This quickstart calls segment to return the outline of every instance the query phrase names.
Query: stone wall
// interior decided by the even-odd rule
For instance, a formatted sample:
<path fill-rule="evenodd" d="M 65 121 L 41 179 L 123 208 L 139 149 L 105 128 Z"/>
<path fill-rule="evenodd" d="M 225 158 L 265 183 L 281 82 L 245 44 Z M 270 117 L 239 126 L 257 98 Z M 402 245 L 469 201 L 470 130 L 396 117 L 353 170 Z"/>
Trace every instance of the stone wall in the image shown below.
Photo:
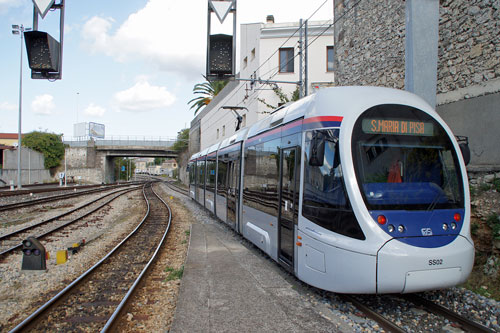
<path fill-rule="evenodd" d="M 382 86 L 403 89 L 404 85 L 405 58 L 404 49 L 405 23 L 405 2 L 400 0 L 373 1 L 363 0 L 334 0 L 335 20 L 334 30 L 335 36 L 335 81 L 337 85 L 369 85 Z"/>
<path fill-rule="evenodd" d="M 337 85 L 372 85 L 399 88 L 404 88 L 405 53 L 404 49 L 405 27 L 405 1 L 401 0 L 371 1 L 335 0 L 335 37 L 337 72 L 335 77 Z M 500 79 L 500 0 L 440 0 L 438 80 L 438 95 L 475 85 L 485 85 L 490 81 Z M 479 93 L 473 93 L 461 98 L 471 97 Z M 445 102 L 457 101 L 459 97 L 452 100 L 440 101 Z"/>
<path fill-rule="evenodd" d="M 500 164 L 500 151 L 495 146 L 500 140 L 500 133 L 495 126 L 486 125 L 500 123 L 500 112 L 498 112 L 498 102 L 500 98 L 500 24 L 500 0 L 440 0 L 439 42 L 438 51 L 437 110 L 456 135 L 469 136 L 472 156 L 470 168 L 480 170 L 497 168 Z M 335 22 L 335 58 L 337 71 L 335 77 L 336 85 L 373 85 L 404 89 L 405 61 L 405 18 L 406 2 L 402 0 L 373 1 L 367 0 L 334 0 Z"/>
<path fill-rule="evenodd" d="M 485 85 L 490 81 L 500 79 L 500 20 L 500 1 L 496 0 L 441 0 L 439 35 L 440 33 L 438 71 L 438 94 L 441 94 L 476 85 Z M 471 97 L 477 94 L 471 93 L 464 98 Z"/>
<path fill-rule="evenodd" d="M 66 164 L 68 180 L 73 180 L 77 181 L 78 177 L 81 177 L 81 182 L 86 183 L 99 184 L 103 182 L 114 182 L 112 176 L 106 178 L 105 174 L 107 170 L 103 170 L 102 166 L 107 162 L 102 160 L 107 158 L 96 153 L 95 147 L 68 147 L 66 150 L 66 155 L 67 159 Z M 61 164 L 64 165 L 64 160 Z"/>

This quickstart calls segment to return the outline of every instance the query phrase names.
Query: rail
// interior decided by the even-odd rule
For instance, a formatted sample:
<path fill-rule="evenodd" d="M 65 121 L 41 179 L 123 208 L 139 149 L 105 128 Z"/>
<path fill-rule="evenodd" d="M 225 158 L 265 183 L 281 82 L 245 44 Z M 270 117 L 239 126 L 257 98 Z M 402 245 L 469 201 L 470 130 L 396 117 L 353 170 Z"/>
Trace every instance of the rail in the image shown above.
<path fill-rule="evenodd" d="M 79 313 L 74 304 L 81 304 L 81 299 L 93 299 L 104 307 L 113 306 L 116 293 L 120 292 L 126 294 L 121 299 L 119 305 L 110 310 L 101 308 L 98 316 L 94 317 L 99 323 L 105 315 L 107 319 L 106 325 L 100 328 L 103 333 L 112 327 L 134 290 L 151 265 L 163 244 L 170 228 L 172 215 L 169 206 L 151 189 L 152 194 L 146 194 L 146 185 L 142 191 L 147 204 L 147 213 L 137 227 L 106 255 L 89 269 L 73 281 L 10 331 L 15 332 L 30 329 L 45 331 L 55 320 L 61 325 L 69 325 L 66 330 L 78 331 L 82 328 L 75 327 L 67 317 L 66 312 L 73 310 Z M 142 262 L 141 249 L 146 252 L 149 247 L 147 241 L 158 245 L 151 248 L 155 251 L 137 277 L 134 273 L 133 268 Z M 159 202 L 167 208 L 168 214 L 168 223 L 160 223 L 158 213 L 152 214 L 152 204 L 161 206 Z M 130 271 L 120 277 L 120 284 L 126 282 L 126 289 L 112 284 L 118 278 L 112 274 L 120 274 L 121 271 L 117 271 L 118 267 L 127 267 Z M 63 314 L 65 319 L 57 318 L 58 307 L 64 308 Z M 93 323 L 101 327 L 101 324 L 94 322 L 83 321 L 79 323 L 89 326 Z M 50 310 L 54 310 L 45 322 L 41 317 L 47 314 Z M 159 229 L 160 224 L 165 226 L 165 231 Z M 103 291 L 108 289 L 114 293 L 104 293 Z M 128 279 L 129 275 L 134 275 L 133 280 Z M 69 293 L 78 287 L 82 289 Z M 93 326 L 90 330 L 94 331 L 98 328 Z M 46 326 L 36 329 L 36 325 Z M 109 299 L 103 300 L 107 295 Z"/>

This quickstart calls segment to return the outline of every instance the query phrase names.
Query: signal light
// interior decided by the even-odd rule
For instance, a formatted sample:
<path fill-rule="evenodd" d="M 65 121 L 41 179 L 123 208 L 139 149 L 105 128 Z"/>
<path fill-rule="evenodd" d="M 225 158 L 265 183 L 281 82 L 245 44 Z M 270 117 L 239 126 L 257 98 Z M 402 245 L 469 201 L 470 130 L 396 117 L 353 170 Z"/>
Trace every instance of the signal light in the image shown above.
<path fill-rule="evenodd" d="M 23 251 L 22 265 L 21 270 L 46 270 L 46 251 L 42 244 L 34 237 L 30 237 L 22 241 L 22 253 Z"/>
<path fill-rule="evenodd" d="M 380 225 L 384 225 L 387 221 L 386 217 L 384 215 L 380 215 L 377 217 L 377 221 Z"/>
<path fill-rule="evenodd" d="M 461 220 L 461 215 L 459 213 L 455 213 L 454 215 L 454 219 L 456 222 L 460 222 Z"/>
<path fill-rule="evenodd" d="M 60 72 L 60 54 L 61 48 L 60 43 L 47 33 L 42 31 L 30 31 L 24 33 L 28 58 L 29 66 L 33 72 L 41 73 L 44 76 L 49 77 L 49 73 L 56 73 Z"/>
<path fill-rule="evenodd" d="M 225 75 L 234 75 L 233 70 L 233 36 L 229 35 L 221 34 L 215 35 L 210 35 L 209 46 L 208 67 L 208 76 L 210 77 L 214 76 L 218 77 L 222 77 Z"/>

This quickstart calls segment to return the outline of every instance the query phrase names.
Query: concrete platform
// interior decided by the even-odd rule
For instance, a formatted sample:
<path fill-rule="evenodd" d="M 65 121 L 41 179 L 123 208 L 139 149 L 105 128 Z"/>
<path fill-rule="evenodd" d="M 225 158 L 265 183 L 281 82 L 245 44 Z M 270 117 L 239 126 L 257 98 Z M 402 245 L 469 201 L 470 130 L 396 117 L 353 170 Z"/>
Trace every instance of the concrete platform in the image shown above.
<path fill-rule="evenodd" d="M 190 244 L 174 320 L 170 332 L 335 332 L 344 331 L 345 327 L 339 330 L 338 325 L 318 311 L 318 306 L 313 304 L 288 281 L 286 275 L 277 264 L 258 253 L 256 249 L 250 249 L 241 244 L 238 237 L 220 225 L 195 223 L 192 227 Z"/>

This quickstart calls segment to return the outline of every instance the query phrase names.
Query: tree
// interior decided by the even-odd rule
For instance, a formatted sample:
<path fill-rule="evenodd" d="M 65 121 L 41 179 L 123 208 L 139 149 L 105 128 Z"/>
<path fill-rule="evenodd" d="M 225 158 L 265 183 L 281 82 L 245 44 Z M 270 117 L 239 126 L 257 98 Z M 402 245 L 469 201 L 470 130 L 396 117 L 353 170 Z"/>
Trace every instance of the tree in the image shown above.
<path fill-rule="evenodd" d="M 274 85 L 272 89 L 275 93 L 279 99 L 278 105 L 274 106 L 266 102 L 266 100 L 261 98 L 257 98 L 257 100 L 265 105 L 272 110 L 274 110 L 283 105 L 290 102 L 298 101 L 299 99 L 299 87 L 298 87 L 292 92 L 291 97 L 289 97 L 283 92 L 281 88 L 276 85 Z M 270 112 L 264 112 L 267 113 L 272 113 Z"/>
<path fill-rule="evenodd" d="M 135 172 L 136 166 L 134 161 L 130 160 L 130 158 L 126 158 L 118 157 L 114 159 L 114 173 L 117 180 L 127 180 L 129 175 L 133 176 Z M 129 172 L 129 165 L 131 170 Z M 122 171 L 123 167 L 125 167 L 124 170 L 123 169 Z"/>
<path fill-rule="evenodd" d="M 166 159 L 167 158 L 155 157 L 154 160 L 154 165 L 161 165 Z"/>
<path fill-rule="evenodd" d="M 44 168 L 49 169 L 54 168 L 59 166 L 65 154 L 65 147 L 62 141 L 62 135 L 51 133 L 36 131 L 24 135 L 21 141 L 23 146 L 30 148 L 44 155 Z"/>
<path fill-rule="evenodd" d="M 179 131 L 178 133 L 176 142 L 173 144 L 172 149 L 177 152 L 180 153 L 186 150 L 187 150 L 189 142 L 189 128 Z"/>
<path fill-rule="evenodd" d="M 195 108 L 194 115 L 202 108 L 209 104 L 214 97 L 225 87 L 228 81 L 208 81 L 206 77 L 207 76 L 203 76 L 207 82 L 196 84 L 193 88 L 193 94 L 197 95 L 201 95 L 190 100 L 187 104 L 192 104 L 190 108 L 191 109 Z"/>

